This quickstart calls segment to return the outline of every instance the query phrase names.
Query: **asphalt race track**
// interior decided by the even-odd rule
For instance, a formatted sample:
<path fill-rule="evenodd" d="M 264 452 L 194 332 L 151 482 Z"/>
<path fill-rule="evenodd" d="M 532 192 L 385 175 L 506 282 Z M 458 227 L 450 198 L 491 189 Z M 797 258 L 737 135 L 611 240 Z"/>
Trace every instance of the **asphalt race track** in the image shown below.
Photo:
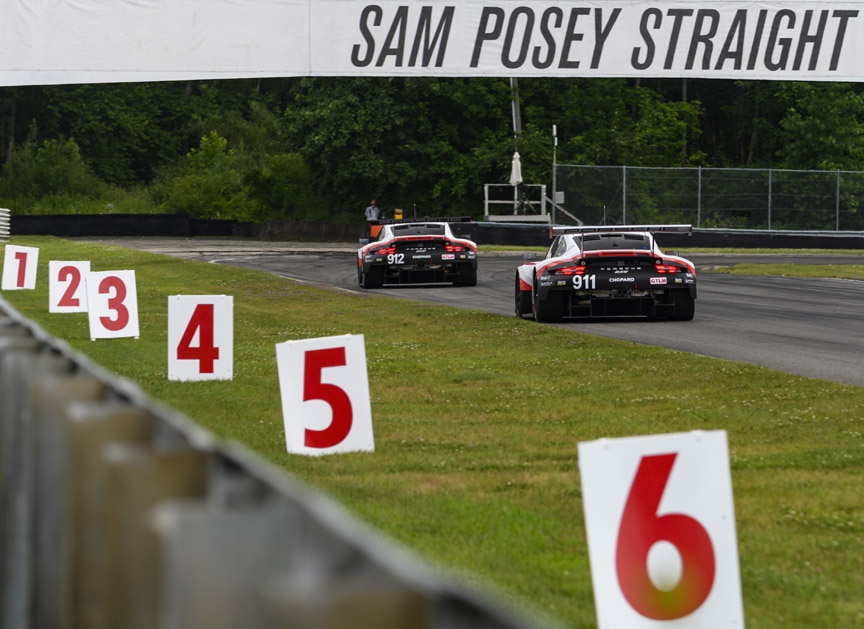
<path fill-rule="evenodd" d="M 770 254 L 766 255 L 692 254 L 687 257 L 696 263 L 698 274 L 698 294 L 695 319 L 688 322 L 647 321 L 638 319 L 570 322 L 555 325 L 570 330 L 677 349 L 714 357 L 758 364 L 800 375 L 864 386 L 864 281 L 713 274 L 709 270 L 717 266 L 749 262 L 864 264 L 864 254 L 827 256 Z M 265 243 L 151 239 L 138 239 L 111 243 L 181 257 L 262 270 L 310 284 L 363 293 L 432 302 L 460 308 L 478 309 L 507 316 L 513 316 L 515 267 L 522 262 L 518 255 L 499 255 L 480 252 L 477 287 L 432 286 L 388 287 L 372 290 L 358 288 L 353 245 L 328 246 L 311 244 Z"/>

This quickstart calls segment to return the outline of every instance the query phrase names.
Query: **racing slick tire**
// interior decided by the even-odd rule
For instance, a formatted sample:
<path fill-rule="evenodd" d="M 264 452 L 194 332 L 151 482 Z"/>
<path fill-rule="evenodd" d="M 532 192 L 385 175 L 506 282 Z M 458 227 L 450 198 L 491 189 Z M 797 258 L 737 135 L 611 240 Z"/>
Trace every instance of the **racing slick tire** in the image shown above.
<path fill-rule="evenodd" d="M 454 284 L 457 286 L 476 286 L 477 282 L 477 270 L 469 265 L 466 265 L 461 268 L 458 276 Z"/>
<path fill-rule="evenodd" d="M 515 280 L 515 312 L 516 316 L 521 318 L 532 313 L 533 305 L 531 291 L 521 290 L 521 284 L 519 275 L 517 272 Z"/>
<path fill-rule="evenodd" d="M 384 268 L 380 266 L 373 266 L 366 272 L 361 271 L 360 284 L 363 288 L 369 289 L 380 288 L 384 282 Z"/>
<path fill-rule="evenodd" d="M 545 300 L 540 300 L 537 288 L 537 281 L 535 277 L 535 290 L 533 298 L 534 312 L 534 317 L 537 322 L 559 322 L 564 319 L 567 294 L 562 291 L 550 291 Z"/>
<path fill-rule="evenodd" d="M 679 290 L 672 293 L 672 299 L 674 306 L 674 310 L 670 319 L 674 320 L 685 321 L 692 320 L 695 313 L 695 299 L 690 295 L 689 291 L 683 290 Z"/>

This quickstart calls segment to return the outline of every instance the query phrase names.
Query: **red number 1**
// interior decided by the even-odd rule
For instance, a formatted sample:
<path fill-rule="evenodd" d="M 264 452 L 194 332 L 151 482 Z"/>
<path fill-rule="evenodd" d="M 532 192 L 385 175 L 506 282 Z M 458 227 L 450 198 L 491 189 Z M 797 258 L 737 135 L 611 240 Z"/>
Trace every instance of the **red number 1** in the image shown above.
<path fill-rule="evenodd" d="M 17 287 L 22 289 L 25 285 L 26 271 L 27 256 L 28 257 L 26 252 L 16 252 L 14 257 L 18 262 Z"/>
<path fill-rule="evenodd" d="M 198 304 L 195 309 L 177 348 L 177 358 L 181 360 L 199 360 L 199 373 L 214 373 L 214 361 L 219 358 L 219 350 L 214 344 L 214 304 Z M 199 343 L 197 347 L 192 347 L 191 343 L 196 331 L 200 331 L 199 336 Z"/>
<path fill-rule="evenodd" d="M 347 437 L 351 429 L 353 421 L 353 410 L 347 393 L 337 385 L 321 383 L 323 368 L 342 366 L 346 365 L 345 347 L 338 347 L 305 352 L 304 381 L 304 402 L 317 399 L 324 401 L 330 405 L 332 412 L 331 425 L 320 431 L 305 429 L 305 446 L 313 448 L 326 448 L 336 446 Z"/>
<path fill-rule="evenodd" d="M 670 620 L 684 617 L 700 607 L 711 591 L 715 575 L 715 556 L 710 538 L 706 530 L 697 520 L 684 514 L 674 513 L 657 516 L 657 510 L 678 453 L 647 456 L 642 458 L 625 505 L 618 535 L 616 554 L 616 569 L 621 590 L 629 604 L 639 613 L 646 617 L 657 620 Z M 648 574 L 647 559 L 652 546 L 659 541 L 667 541 L 676 547 L 682 559 L 681 579 L 671 591 L 662 591 L 655 587 Z"/>

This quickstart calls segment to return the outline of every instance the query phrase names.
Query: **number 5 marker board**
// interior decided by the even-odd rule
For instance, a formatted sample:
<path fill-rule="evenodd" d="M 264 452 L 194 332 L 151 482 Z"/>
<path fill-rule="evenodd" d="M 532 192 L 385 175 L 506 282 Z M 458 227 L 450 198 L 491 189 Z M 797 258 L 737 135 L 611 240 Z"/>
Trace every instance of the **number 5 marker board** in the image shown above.
<path fill-rule="evenodd" d="M 32 247 L 5 245 L 4 259 L 0 289 L 5 290 L 35 290 L 39 249 Z"/>
<path fill-rule="evenodd" d="M 291 453 L 311 455 L 333 454 L 357 451 L 374 451 L 374 444 L 364 340 L 363 335 L 346 335 L 284 342 L 276 345 L 277 361 L 287 449 Z"/>
<path fill-rule="evenodd" d="M 134 270 L 91 272 L 86 276 L 86 289 L 88 305 L 88 317 L 91 340 L 102 338 L 139 337 L 139 329 L 136 282 Z"/>
<path fill-rule="evenodd" d="M 233 297 L 223 295 L 195 296 L 168 296 L 168 380 L 190 381 L 213 380 L 231 380 L 233 376 Z"/>
<path fill-rule="evenodd" d="M 579 464 L 592 578 L 599 629 L 678 628 L 740 628 L 744 626 L 733 500 L 725 431 L 698 432 L 594 441 L 579 443 Z"/>

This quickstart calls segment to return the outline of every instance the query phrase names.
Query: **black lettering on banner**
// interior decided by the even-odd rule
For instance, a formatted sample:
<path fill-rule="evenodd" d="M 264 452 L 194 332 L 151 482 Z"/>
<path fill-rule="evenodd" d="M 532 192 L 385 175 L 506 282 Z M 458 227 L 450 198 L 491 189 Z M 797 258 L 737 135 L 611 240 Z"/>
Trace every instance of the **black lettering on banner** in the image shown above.
<path fill-rule="evenodd" d="M 359 28 L 362 36 L 366 43 L 366 53 L 364 57 L 360 57 L 361 46 L 356 44 L 353 46 L 351 58 L 352 64 L 358 67 L 367 67 L 373 58 L 375 50 L 375 42 L 371 32 L 368 26 L 368 22 L 370 14 L 374 17 L 373 26 L 380 26 L 383 13 L 381 7 L 377 5 L 367 5 L 361 12 Z"/>
<path fill-rule="evenodd" d="M 664 63 L 664 69 L 671 69 L 673 64 L 682 22 L 683 18 L 693 15 L 693 9 L 668 9 L 667 14 L 673 18 L 673 25 L 666 57 Z"/>
<path fill-rule="evenodd" d="M 634 69 L 639 70 L 644 70 L 650 67 L 653 62 L 655 51 L 655 45 L 650 33 L 648 23 L 649 18 L 654 18 L 654 30 L 659 29 L 662 23 L 662 12 L 656 8 L 651 8 L 643 12 L 640 21 L 640 33 L 645 44 L 645 58 L 643 62 L 638 59 L 641 51 L 640 47 L 634 47 L 631 56 L 631 64 Z"/>
<path fill-rule="evenodd" d="M 725 62 L 730 59 L 734 61 L 734 66 L 735 70 L 740 70 L 742 66 L 745 43 L 745 38 L 747 10 L 743 9 L 739 9 L 734 16 L 719 55 L 714 70 L 721 70 Z M 758 41 L 753 43 L 758 46 Z M 735 45 L 734 49 L 731 47 Z"/>
<path fill-rule="evenodd" d="M 442 67 L 455 10 L 454 6 L 445 7 L 434 36 L 430 39 L 433 6 L 424 6 L 421 10 L 420 18 L 417 28 L 409 62 L 409 66 L 414 67 L 422 44 L 422 67 L 428 67 L 434 51 L 440 40 L 440 45 L 435 63 L 436 67 Z"/>
<path fill-rule="evenodd" d="M 720 16 L 718 11 L 710 9 L 700 9 L 697 13 L 692 36 L 685 67 L 688 70 L 692 69 L 695 56 L 698 45 L 701 44 L 705 47 L 702 60 L 702 69 L 706 70 L 710 69 L 710 61 L 713 51 L 713 44 L 712 39 L 717 33 Z M 703 25 L 707 17 L 710 18 L 710 24 L 707 32 L 703 32 Z"/>
<path fill-rule="evenodd" d="M 858 17 L 859 10 L 835 10 L 831 17 L 839 18 L 840 22 L 838 25 L 834 48 L 829 68 L 832 71 L 836 71 L 846 31 L 847 25 L 849 19 Z"/>
<path fill-rule="evenodd" d="M 785 70 L 791 45 L 791 38 L 785 37 L 778 37 L 779 31 L 781 27 L 781 22 L 785 19 L 788 23 L 786 28 L 791 29 L 795 27 L 796 17 L 795 12 L 785 9 L 777 12 L 773 20 L 764 59 L 765 67 L 770 71 Z M 774 61 L 774 52 L 775 46 L 779 46 L 780 50 L 780 57 L 778 61 Z"/>
<path fill-rule="evenodd" d="M 761 46 L 761 42 L 767 17 L 767 10 L 763 9 L 759 11 L 756 30 L 753 39 L 753 43 L 747 66 L 747 70 L 753 70 L 756 64 Z"/>
<path fill-rule="evenodd" d="M 521 67 L 524 63 L 527 55 L 534 23 L 534 11 L 526 7 L 517 7 L 510 15 L 501 56 L 502 65 L 509 69 L 515 69 Z M 517 58 L 514 60 L 511 59 L 509 53 L 513 45 L 516 28 L 520 17 L 525 15 L 525 25 L 523 30 Z"/>
<path fill-rule="evenodd" d="M 535 68 L 544 69 L 550 67 L 554 58 L 556 49 L 556 43 L 554 37 L 551 32 L 549 23 L 550 19 L 554 18 L 553 28 L 559 29 L 563 22 L 563 11 L 557 7 L 550 7 L 545 10 L 540 20 L 540 27 L 541 35 L 547 46 L 547 53 L 545 57 L 541 59 L 541 46 L 535 46 L 532 58 L 532 63 Z"/>
<path fill-rule="evenodd" d="M 395 56 L 395 60 L 394 64 L 397 68 L 402 66 L 406 35 L 405 29 L 408 16 L 408 6 L 403 6 L 398 7 L 394 20 L 391 25 L 376 64 L 379 67 L 383 66 L 387 57 L 391 55 Z M 398 39 L 398 44 L 394 47 L 392 44 L 394 38 Z"/>
<path fill-rule="evenodd" d="M 595 8 L 595 43 L 594 52 L 592 57 L 591 68 L 595 69 L 599 67 L 600 60 L 605 42 L 609 35 L 621 11 L 619 8 L 614 9 L 608 22 L 604 27 L 602 19 L 602 8 Z"/>
<path fill-rule="evenodd" d="M 491 41 L 499 38 L 503 27 L 504 13 L 503 9 L 496 7 L 484 7 L 482 11 L 474 46 L 470 67 L 477 67 L 483 44 L 486 41 Z M 489 24 L 494 17 L 494 25 L 490 28 Z"/>
<path fill-rule="evenodd" d="M 590 9 L 584 8 L 575 8 L 571 9 L 570 17 L 562 48 L 561 55 L 558 66 L 560 68 L 574 69 L 579 67 L 579 61 L 569 61 L 570 49 L 574 41 L 581 41 L 583 38 L 583 33 L 576 32 L 576 26 L 579 15 L 586 15 L 590 14 Z"/>
<path fill-rule="evenodd" d="M 822 10 L 820 13 L 819 23 L 814 34 L 809 33 L 810 25 L 812 18 L 813 11 L 808 9 L 805 13 L 795 57 L 793 64 L 793 70 L 800 70 L 804 53 L 804 49 L 807 44 L 812 44 L 813 47 L 808 70 L 813 71 L 816 67 L 828 16 L 828 10 Z"/>

